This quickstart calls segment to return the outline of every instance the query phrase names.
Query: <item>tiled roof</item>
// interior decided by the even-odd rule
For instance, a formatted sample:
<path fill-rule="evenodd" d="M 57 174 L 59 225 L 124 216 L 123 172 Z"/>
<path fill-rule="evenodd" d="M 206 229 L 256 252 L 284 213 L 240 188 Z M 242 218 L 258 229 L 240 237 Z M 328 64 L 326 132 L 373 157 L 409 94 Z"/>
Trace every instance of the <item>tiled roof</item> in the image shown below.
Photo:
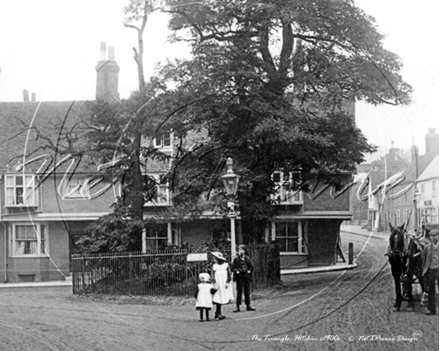
<path fill-rule="evenodd" d="M 370 165 L 364 165 L 364 167 L 358 167 L 358 173 L 369 173 L 371 183 L 373 190 L 387 179 L 396 174 L 403 171 L 405 179 L 401 184 L 403 185 L 411 183 L 415 181 L 418 175 L 421 175 L 438 154 L 439 153 L 428 153 L 417 157 L 416 161 L 411 162 L 408 166 L 406 162 L 394 153 L 390 153 L 383 157 L 379 160 L 375 161 Z"/>
<path fill-rule="evenodd" d="M 418 181 L 428 180 L 434 178 L 438 178 L 439 176 L 439 157 L 438 154 L 423 172 L 417 180 Z"/>
<path fill-rule="evenodd" d="M 423 155 L 418 156 L 415 161 L 412 162 L 408 170 L 405 174 L 406 180 L 405 178 L 405 182 L 402 184 L 413 182 L 421 175 L 436 157 L 438 157 L 438 152 L 436 153 L 427 153 Z"/>
<path fill-rule="evenodd" d="M 60 133 L 60 126 L 63 125 L 66 129 L 71 127 L 79 120 L 81 116 L 88 113 L 87 102 L 85 101 L 76 102 L 72 101 L 64 101 L 62 102 L 0 102 L 0 170 L 1 172 L 14 170 L 18 162 L 23 162 L 23 155 L 27 155 L 28 160 L 33 158 L 38 155 L 47 154 L 54 156 L 54 152 L 48 149 L 43 149 L 43 146 L 49 144 L 45 137 L 48 137 L 53 144 L 57 144 Z M 31 169 L 38 167 L 36 164 L 28 167 Z M 59 160 L 61 155 L 56 155 Z"/>

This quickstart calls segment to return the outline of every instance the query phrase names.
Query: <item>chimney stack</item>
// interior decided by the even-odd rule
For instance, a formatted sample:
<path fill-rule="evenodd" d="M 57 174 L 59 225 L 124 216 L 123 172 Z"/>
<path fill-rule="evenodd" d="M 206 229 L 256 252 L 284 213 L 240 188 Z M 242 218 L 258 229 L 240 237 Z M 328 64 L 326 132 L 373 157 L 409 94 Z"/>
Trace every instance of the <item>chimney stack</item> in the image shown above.
<path fill-rule="evenodd" d="M 32 96 L 32 100 L 30 101 L 35 102 L 36 102 L 36 93 L 32 93 L 31 96 Z"/>
<path fill-rule="evenodd" d="M 107 51 L 106 42 L 101 42 L 100 51 L 100 59 L 96 67 L 97 75 L 96 96 L 96 100 L 110 101 L 119 100 L 118 85 L 118 76 L 120 68 L 115 60 L 115 51 L 114 47 L 109 47 L 108 54 L 107 56 Z"/>
<path fill-rule="evenodd" d="M 28 90 L 24 89 L 23 92 L 23 101 L 25 102 L 29 102 L 29 94 Z"/>

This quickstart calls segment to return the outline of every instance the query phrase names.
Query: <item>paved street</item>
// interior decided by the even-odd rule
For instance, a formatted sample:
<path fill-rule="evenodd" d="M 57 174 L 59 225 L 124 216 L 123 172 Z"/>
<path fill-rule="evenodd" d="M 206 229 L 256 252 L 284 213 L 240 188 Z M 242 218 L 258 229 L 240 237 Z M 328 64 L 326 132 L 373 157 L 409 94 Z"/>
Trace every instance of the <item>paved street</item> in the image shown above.
<path fill-rule="evenodd" d="M 358 267 L 353 270 L 283 276 L 283 285 L 276 288 L 265 296 L 254 301 L 258 311 L 232 314 L 233 305 L 224 307 L 225 321 L 200 323 L 192 301 L 183 301 L 167 306 L 136 304 L 127 297 L 128 304 L 106 302 L 73 296 L 69 287 L 22 288 L 0 289 L 1 296 L 0 307 L 2 318 L 0 322 L 0 350 L 64 351 L 97 350 L 107 351 L 148 350 L 278 350 L 293 348 L 302 350 L 438 350 L 438 316 L 425 316 L 418 306 L 415 313 L 403 312 L 392 312 L 393 288 L 389 267 L 384 256 L 387 242 L 383 240 L 359 235 L 342 234 L 342 243 L 344 247 L 353 241 Z"/>

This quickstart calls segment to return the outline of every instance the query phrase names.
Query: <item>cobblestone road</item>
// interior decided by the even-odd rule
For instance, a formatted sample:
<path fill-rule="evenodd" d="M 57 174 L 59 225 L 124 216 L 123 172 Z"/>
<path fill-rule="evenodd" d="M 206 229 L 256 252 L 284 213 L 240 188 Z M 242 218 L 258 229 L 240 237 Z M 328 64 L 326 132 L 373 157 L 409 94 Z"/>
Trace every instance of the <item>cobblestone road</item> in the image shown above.
<path fill-rule="evenodd" d="M 418 307 L 415 312 L 392 312 L 393 289 L 389 266 L 384 255 L 387 243 L 378 239 L 371 239 L 357 259 L 358 268 L 347 271 L 294 275 L 283 277 L 284 283 L 263 297 L 254 301 L 258 311 L 232 314 L 233 306 L 229 305 L 224 307 L 225 321 L 200 323 L 191 300 L 164 306 L 139 304 L 126 298 L 124 304 L 101 300 L 75 297 L 69 288 L 35 288 L 1 289 L 0 309 L 2 317 L 0 321 L 0 350 L 71 351 L 180 350 L 278 350 L 291 349 L 311 351 L 322 350 L 438 350 L 438 316 L 425 316 Z M 363 249 L 367 237 L 343 234 L 343 246 L 353 241 L 356 255 Z"/>

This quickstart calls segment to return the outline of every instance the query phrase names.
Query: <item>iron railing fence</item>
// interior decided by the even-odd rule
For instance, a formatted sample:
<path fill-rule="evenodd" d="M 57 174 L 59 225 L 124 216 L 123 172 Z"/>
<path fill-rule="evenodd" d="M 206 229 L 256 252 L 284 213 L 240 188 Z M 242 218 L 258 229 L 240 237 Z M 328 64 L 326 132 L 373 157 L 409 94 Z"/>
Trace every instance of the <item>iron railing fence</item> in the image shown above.
<path fill-rule="evenodd" d="M 198 275 L 202 272 L 210 272 L 211 262 L 207 261 L 187 262 L 187 255 L 194 252 L 194 249 L 172 249 L 168 250 L 156 250 L 145 253 L 136 252 L 128 253 L 89 254 L 72 254 L 72 281 L 74 294 L 97 294 L 143 296 L 148 295 L 189 296 L 193 294 L 198 281 Z M 254 265 L 253 288 L 257 289 L 268 286 L 275 282 L 280 280 L 279 247 L 275 244 L 250 247 L 249 252 Z"/>

